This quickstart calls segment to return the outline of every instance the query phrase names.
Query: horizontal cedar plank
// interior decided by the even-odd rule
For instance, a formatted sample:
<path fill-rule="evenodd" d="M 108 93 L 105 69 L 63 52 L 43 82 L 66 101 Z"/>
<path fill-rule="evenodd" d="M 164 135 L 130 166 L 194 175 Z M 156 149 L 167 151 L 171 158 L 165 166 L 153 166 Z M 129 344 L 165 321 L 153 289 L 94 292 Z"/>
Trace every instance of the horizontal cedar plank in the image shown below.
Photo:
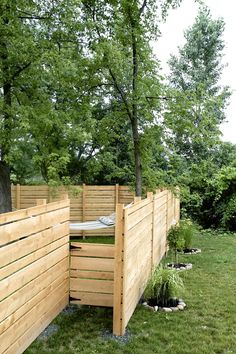
<path fill-rule="evenodd" d="M 95 271 L 86 271 L 74 270 L 70 270 L 70 277 L 73 278 L 78 278 L 93 279 L 114 280 L 114 272 Z"/>
<path fill-rule="evenodd" d="M 68 296 L 67 294 L 56 303 L 55 301 L 52 307 L 48 309 L 47 313 L 39 314 L 39 316 L 33 321 L 31 326 L 27 331 L 23 333 L 21 337 L 16 340 L 7 350 L 4 354 L 22 354 L 24 351 L 38 336 L 52 321 L 67 305 L 68 303 Z"/>
<path fill-rule="evenodd" d="M 137 253 L 139 250 L 144 249 L 145 246 L 151 242 L 152 236 L 152 232 L 151 234 L 152 229 L 150 225 L 146 230 L 135 239 L 134 239 L 132 243 L 128 242 L 129 240 L 125 243 L 125 254 L 128 257 L 134 253 Z"/>
<path fill-rule="evenodd" d="M 74 208 L 79 207 L 77 208 L 82 208 L 82 197 L 78 197 L 76 198 L 70 198 L 70 202 L 72 207 Z"/>
<path fill-rule="evenodd" d="M 66 280 L 50 293 L 33 308 L 25 314 L 7 330 L 0 334 L 0 353 L 4 352 L 9 346 L 26 332 L 30 328 L 32 323 L 34 323 L 35 319 L 47 313 L 53 305 L 65 297 L 68 292 L 68 281 Z"/>
<path fill-rule="evenodd" d="M 89 292 L 102 293 L 113 293 L 114 283 L 113 281 L 109 280 L 86 279 L 73 278 L 70 278 L 70 290 L 73 291 Z"/>
<path fill-rule="evenodd" d="M 124 290 L 124 309 L 125 313 L 128 313 L 130 308 L 131 314 L 131 316 L 137 304 L 145 289 L 148 280 L 150 275 L 150 270 L 149 272 L 147 268 L 147 272 L 143 271 L 142 275 L 136 282 L 134 281 L 132 285 L 128 284 L 129 286 L 125 289 Z"/>
<path fill-rule="evenodd" d="M 160 223 L 154 223 L 154 233 L 159 232 L 161 231 L 159 230 L 165 230 L 166 226 L 166 222 L 164 220 Z"/>
<path fill-rule="evenodd" d="M 97 230 L 91 231 L 93 230 L 88 231 L 84 231 L 84 233 L 86 237 L 95 236 L 114 236 L 115 232 L 114 228 L 110 228 L 108 229 L 103 229 Z M 74 231 L 70 231 L 70 236 L 80 236 L 82 235 L 82 231 L 80 230 L 72 230 Z"/>
<path fill-rule="evenodd" d="M 83 231 L 70 231 L 70 237 L 81 237 L 83 235 L 82 232 Z"/>
<path fill-rule="evenodd" d="M 61 274 L 55 281 L 51 283 L 45 288 L 34 296 L 16 311 L 4 320 L 4 321 L 0 322 L 0 334 L 7 330 L 10 326 L 11 326 L 19 319 L 28 312 L 41 301 L 45 299 L 49 293 L 51 293 L 63 283 L 67 282 L 68 290 L 69 292 L 69 271 L 61 273 Z"/>
<path fill-rule="evenodd" d="M 43 190 L 48 191 L 49 189 L 48 185 L 42 185 L 34 186 L 24 185 L 20 185 L 20 190 L 23 191 L 28 190 L 32 192 L 33 191 L 37 192 Z M 14 186 L 15 189 L 18 186 Z"/>
<path fill-rule="evenodd" d="M 162 214 L 166 212 L 166 203 L 162 204 L 164 205 L 155 205 L 154 208 L 154 215 Z"/>
<path fill-rule="evenodd" d="M 93 210 L 98 210 L 99 212 L 99 208 L 105 209 L 107 208 L 108 210 L 113 209 L 114 209 L 115 202 L 114 198 L 108 198 L 110 199 L 104 198 L 96 198 L 92 197 L 94 198 L 86 198 L 85 203 L 84 205 L 86 210 L 90 209 Z M 89 208 L 87 208 L 87 205 L 89 205 Z"/>
<path fill-rule="evenodd" d="M 71 304 L 82 305 L 102 306 L 109 307 L 113 307 L 113 295 L 111 294 L 106 294 L 92 293 L 86 292 L 84 293 L 80 292 L 76 292 L 72 291 L 71 293 L 70 291 L 70 297 L 73 299 L 78 299 L 76 300 L 71 300 L 70 302 Z"/>
<path fill-rule="evenodd" d="M 85 189 L 87 193 L 87 191 L 95 190 L 93 191 L 100 190 L 98 191 L 103 190 L 114 190 L 115 188 L 115 186 L 113 185 L 85 185 Z"/>
<path fill-rule="evenodd" d="M 70 254 L 74 256 L 90 256 L 101 257 L 114 258 L 114 245 L 100 244 L 82 243 L 76 242 L 72 242 L 70 247 L 76 247 L 76 249 L 71 249 Z"/>
<path fill-rule="evenodd" d="M 87 204 L 87 202 L 84 206 L 85 210 L 87 214 L 91 213 L 91 215 L 94 215 L 96 213 L 99 215 L 101 215 L 101 212 L 103 212 L 107 210 L 109 212 L 113 212 L 114 214 L 115 210 L 114 207 L 114 203 L 105 203 L 91 204 L 93 203 Z"/>
<path fill-rule="evenodd" d="M 28 236 L 30 234 L 39 232 L 56 224 L 65 222 L 65 221 L 69 220 L 69 208 L 61 209 L 49 212 L 45 214 L 29 218 L 26 220 L 22 220 L 0 226 L 0 231 L 1 235 L 0 242 L 0 246 L 16 240 L 22 237 Z"/>
<path fill-rule="evenodd" d="M 95 210 L 85 210 L 84 213 L 85 218 L 88 218 L 93 220 L 93 221 L 98 219 L 99 217 L 104 216 L 108 216 L 114 212 L 114 207 L 112 209 L 108 210 L 107 208 L 105 209 L 100 209 L 99 211 Z"/>
<path fill-rule="evenodd" d="M 133 287 L 129 289 L 126 294 L 124 303 L 125 319 L 127 314 L 128 320 L 129 320 L 133 313 L 145 289 L 148 279 L 147 275 L 145 275 L 145 278 L 140 279 L 140 282 L 136 283 L 134 283 Z M 130 316 L 129 314 L 130 311 Z"/>
<path fill-rule="evenodd" d="M 86 188 L 85 192 L 86 198 L 87 196 L 90 197 L 100 197 L 100 196 L 104 197 L 109 196 L 114 198 L 115 194 L 115 190 L 114 189 L 112 190 L 87 190 Z"/>
<path fill-rule="evenodd" d="M 160 244 L 159 247 L 156 247 L 153 253 L 154 264 L 157 265 L 158 265 L 164 255 L 165 251 L 164 253 Z"/>
<path fill-rule="evenodd" d="M 163 198 L 166 198 L 167 194 L 168 196 L 168 191 L 166 190 L 164 191 L 157 193 L 159 194 L 154 194 L 154 199 L 155 201 Z"/>
<path fill-rule="evenodd" d="M 154 218 L 163 217 L 166 215 L 167 211 L 166 205 L 165 204 L 162 208 L 158 208 L 154 210 Z"/>
<path fill-rule="evenodd" d="M 147 228 L 147 224 L 148 226 L 148 228 L 152 227 L 152 215 L 150 214 L 143 219 L 143 222 L 140 223 L 135 226 L 130 230 L 127 231 L 125 236 L 127 243 L 127 245 L 130 245 L 132 243 L 144 233 Z"/>
<path fill-rule="evenodd" d="M 164 224 L 159 226 L 158 226 L 155 231 L 154 233 L 155 235 L 159 235 L 159 238 L 163 238 L 161 237 L 166 234 L 166 224 Z"/>
<path fill-rule="evenodd" d="M 0 302 L 0 322 L 10 315 L 23 305 L 23 304 L 27 302 L 38 293 L 48 286 L 58 278 L 62 273 L 66 273 L 69 268 L 69 258 L 67 257 L 62 260 L 58 263 L 50 268 L 32 281 L 28 283 L 23 287 L 11 295 Z"/>
<path fill-rule="evenodd" d="M 113 271 L 114 267 L 114 259 L 91 258 L 87 257 L 77 257 L 72 256 L 71 259 L 71 263 L 70 267 L 71 269 L 84 270 L 94 270 L 109 271 Z"/>
<path fill-rule="evenodd" d="M 32 263 L 44 257 L 48 254 L 64 245 L 69 243 L 69 236 L 65 236 L 53 242 L 52 242 L 48 245 L 37 250 L 37 251 L 33 252 L 22 258 L 21 258 L 14 262 L 9 264 L 1 269 L 0 278 L 0 280 L 9 276 L 13 274 Z"/>
<path fill-rule="evenodd" d="M 145 207 L 149 204 L 153 205 L 152 204 L 152 203 L 150 199 L 146 198 L 147 199 L 144 199 L 132 205 L 128 208 L 127 209 L 127 215 L 129 215 L 135 213 L 135 212 L 140 210 Z"/>
<path fill-rule="evenodd" d="M 134 269 L 132 269 L 132 272 L 125 272 L 126 283 L 126 287 L 124 289 L 124 294 L 125 296 L 129 296 L 128 294 L 135 285 L 136 283 L 142 284 L 144 278 L 145 280 L 150 277 L 149 276 L 151 273 L 151 267 L 152 267 L 151 263 L 151 259 L 152 258 L 148 257 L 143 262 L 139 264 L 138 268 Z"/>
<path fill-rule="evenodd" d="M 154 220 L 154 230 L 156 229 L 160 229 L 164 227 L 166 224 L 166 216 L 162 216 L 164 217 L 160 220 L 159 218 Z"/>
<path fill-rule="evenodd" d="M 47 255 L 10 276 L 6 278 L 0 282 L 0 301 L 25 285 L 54 265 L 64 258 L 69 254 L 68 246 L 67 244 L 63 246 Z"/>
<path fill-rule="evenodd" d="M 51 243 L 64 236 L 68 235 L 69 231 L 69 223 L 67 222 L 62 224 L 58 224 L 49 229 L 42 231 L 27 238 L 22 239 L 10 244 L 0 248 L 0 268 L 14 261 Z"/>
<path fill-rule="evenodd" d="M 160 207 L 166 204 L 167 202 L 167 197 L 165 196 L 161 197 L 163 198 L 156 199 L 154 200 L 154 204 L 155 208 L 158 207 Z"/>
<path fill-rule="evenodd" d="M 134 213 L 131 214 L 127 216 L 127 218 L 125 221 L 127 229 L 127 231 L 131 229 L 137 224 L 139 223 L 149 215 L 152 214 L 152 203 L 150 203 L 144 207 L 141 208 Z M 125 214 L 128 213 L 129 209 L 126 209 Z"/>
<path fill-rule="evenodd" d="M 151 258 L 151 236 L 148 241 L 145 243 L 140 243 L 140 247 L 137 247 L 131 251 L 132 252 L 126 251 L 124 254 L 124 275 L 126 270 L 127 271 L 129 272 L 133 270 L 131 269 L 134 268 L 134 264 L 138 266 L 139 266 L 140 261 L 140 257 L 142 259 Z"/>
<path fill-rule="evenodd" d="M 0 214 L 0 224 L 6 223 L 9 222 L 16 221 L 27 218 L 33 216 L 35 216 L 52 211 L 64 208 L 68 208 L 69 204 L 69 200 L 63 200 L 61 201 L 44 205 L 35 206 L 29 209 L 24 209 L 2 214 Z"/>
<path fill-rule="evenodd" d="M 158 191 L 160 192 L 154 194 L 154 197 L 157 198 L 162 197 L 164 195 L 168 194 L 168 190 L 166 189 L 162 191 Z"/>

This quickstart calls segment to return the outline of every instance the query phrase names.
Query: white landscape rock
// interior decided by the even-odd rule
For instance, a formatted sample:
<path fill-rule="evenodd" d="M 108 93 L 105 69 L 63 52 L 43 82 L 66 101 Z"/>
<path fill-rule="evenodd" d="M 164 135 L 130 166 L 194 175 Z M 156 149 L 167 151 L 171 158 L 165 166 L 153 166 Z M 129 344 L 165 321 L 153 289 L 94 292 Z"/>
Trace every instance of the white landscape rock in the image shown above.
<path fill-rule="evenodd" d="M 168 313 L 172 312 L 172 309 L 167 307 L 163 307 L 162 310 L 163 312 L 167 312 Z"/>
<path fill-rule="evenodd" d="M 182 311 L 183 309 L 184 311 L 184 306 L 180 304 L 179 305 L 178 303 L 177 308 Z"/>
<path fill-rule="evenodd" d="M 172 312 L 176 312 L 179 311 L 178 307 L 171 307 Z"/>

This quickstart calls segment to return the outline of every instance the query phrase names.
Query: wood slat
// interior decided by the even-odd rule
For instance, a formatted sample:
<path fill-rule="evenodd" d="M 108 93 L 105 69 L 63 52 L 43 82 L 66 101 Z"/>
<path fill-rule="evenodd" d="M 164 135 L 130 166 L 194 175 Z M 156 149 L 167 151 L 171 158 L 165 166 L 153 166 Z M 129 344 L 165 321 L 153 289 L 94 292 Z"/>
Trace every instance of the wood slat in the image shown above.
<path fill-rule="evenodd" d="M 25 303 L 16 311 L 4 320 L 4 321 L 0 322 L 0 334 L 7 330 L 11 326 L 19 319 L 29 311 L 40 302 L 46 298 L 48 294 L 52 292 L 62 284 L 66 282 L 67 282 L 67 286 L 69 290 L 69 271 L 60 274 L 60 276 L 56 278 L 56 280 L 51 283 L 45 288 L 34 296 L 31 297 L 30 300 Z"/>
<path fill-rule="evenodd" d="M 94 279 L 113 280 L 114 280 L 114 272 L 91 271 L 87 271 L 73 270 L 74 269 L 70 270 L 70 277 L 73 278 L 77 278 Z"/>
<path fill-rule="evenodd" d="M 22 354 L 24 351 L 38 336 L 50 323 L 67 305 L 68 303 L 68 296 L 67 294 L 57 302 L 54 302 L 53 307 L 49 308 L 47 312 L 42 314 L 39 313 L 32 323 L 31 327 L 25 332 L 23 333 L 21 337 L 16 340 L 4 353 L 5 354 Z"/>
<path fill-rule="evenodd" d="M 71 269 L 86 270 L 92 270 L 109 271 L 113 271 L 114 267 L 114 259 L 93 258 L 89 257 L 77 257 L 72 256 L 71 259 Z"/>
<path fill-rule="evenodd" d="M 96 306 L 113 307 L 113 295 L 111 294 L 104 294 L 94 293 L 84 292 L 86 293 L 81 292 L 77 292 L 71 291 L 70 296 L 73 300 L 70 301 L 70 303 L 78 305 L 89 305 Z"/>
<path fill-rule="evenodd" d="M 29 209 L 24 209 L 2 214 L 0 214 L 0 224 L 8 223 L 13 221 L 17 221 L 23 219 L 33 216 L 35 216 L 55 210 L 66 208 L 70 205 L 68 200 L 63 200 L 61 201 L 44 205 L 41 205 L 33 207 Z"/>
<path fill-rule="evenodd" d="M 10 347 L 13 342 L 14 342 L 20 337 L 30 328 L 32 323 L 39 317 L 46 313 L 50 308 L 67 294 L 68 290 L 68 281 L 66 280 L 50 293 L 34 307 L 17 321 L 7 330 L 0 334 L 0 352 L 4 352 L 8 348 Z"/>
<path fill-rule="evenodd" d="M 25 285 L 54 265 L 64 258 L 68 255 L 68 245 L 66 244 L 58 249 L 45 256 L 45 257 L 40 259 L 8 277 L 4 279 L 0 282 L 0 301 Z"/>
<path fill-rule="evenodd" d="M 88 279 L 71 278 L 70 279 L 70 290 L 73 291 L 79 291 L 83 292 L 83 291 L 87 292 L 104 293 L 109 293 L 113 294 L 114 282 L 109 280 Z"/>
<path fill-rule="evenodd" d="M 19 240 L 16 242 L 12 243 L 0 248 L 0 268 L 8 264 L 13 262 L 18 259 L 23 257 L 53 242 L 60 238 L 69 234 L 69 223 L 68 222 L 56 225 L 48 229 L 30 236 L 30 237 Z"/>
<path fill-rule="evenodd" d="M 45 214 L 40 214 L 42 215 L 32 217 L 27 219 L 27 223 L 25 220 L 20 220 L 13 223 L 2 225 L 0 228 L 1 236 L 0 241 L 0 245 L 3 245 L 19 239 L 19 238 L 27 236 L 33 233 L 36 233 L 57 224 L 62 223 L 69 219 L 69 208 L 65 208 L 57 210 L 51 211 Z"/>
<path fill-rule="evenodd" d="M 69 236 L 65 236 L 55 241 L 46 246 L 41 248 L 36 251 L 31 253 L 24 257 L 19 259 L 13 263 L 11 263 L 3 268 L 1 270 L 0 276 L 0 280 L 1 280 L 15 273 L 25 267 L 50 253 L 64 245 L 68 245 L 69 241 Z"/>
<path fill-rule="evenodd" d="M 70 254 L 73 256 L 82 256 L 89 257 L 89 256 L 110 258 L 114 258 L 114 245 L 102 244 L 81 243 L 78 242 L 71 242 L 71 244 L 72 250 L 71 248 Z M 73 247 L 74 247 L 76 248 L 74 250 Z"/>
<path fill-rule="evenodd" d="M 43 273 L 39 276 L 31 281 L 14 293 L 0 302 L 0 322 L 10 315 L 23 305 L 23 304 L 27 302 L 38 293 L 55 281 L 60 275 L 67 272 L 69 268 L 69 258 L 67 257 L 48 269 Z"/>

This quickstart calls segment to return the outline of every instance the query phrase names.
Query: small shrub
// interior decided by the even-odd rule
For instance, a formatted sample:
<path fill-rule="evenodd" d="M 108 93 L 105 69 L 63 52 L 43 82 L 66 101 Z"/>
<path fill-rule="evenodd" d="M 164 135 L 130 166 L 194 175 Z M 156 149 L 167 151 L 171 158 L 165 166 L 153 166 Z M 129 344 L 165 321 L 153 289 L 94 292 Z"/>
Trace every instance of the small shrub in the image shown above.
<path fill-rule="evenodd" d="M 181 233 L 184 240 L 184 249 L 190 249 L 192 246 L 192 242 L 193 238 L 197 231 L 197 228 L 195 224 L 189 219 L 183 219 L 185 220 L 180 220 L 179 225 L 179 232 Z"/>
<path fill-rule="evenodd" d="M 192 246 L 192 240 L 197 231 L 197 228 L 195 224 L 189 219 L 182 219 L 184 220 L 180 220 L 178 224 L 172 226 L 169 231 L 167 237 L 167 239 L 168 245 L 170 249 L 174 254 L 174 262 L 177 263 L 177 251 L 181 251 L 184 249 L 190 249 Z"/>
<path fill-rule="evenodd" d="M 171 269 L 163 268 L 163 266 L 159 266 L 154 270 L 152 275 L 149 280 L 143 296 L 146 301 L 151 300 L 156 300 L 156 303 L 160 306 L 168 306 L 168 305 L 172 299 L 177 298 L 183 293 L 184 286 L 183 281 L 179 274 L 175 269 Z"/>
<path fill-rule="evenodd" d="M 174 224 L 176 225 L 172 225 L 168 232 L 167 236 L 167 240 L 169 248 L 173 253 L 174 255 L 174 262 L 177 263 L 178 257 L 177 251 L 180 250 L 182 250 L 184 248 L 185 242 L 183 235 L 181 232 L 181 230 L 179 224 Z"/>

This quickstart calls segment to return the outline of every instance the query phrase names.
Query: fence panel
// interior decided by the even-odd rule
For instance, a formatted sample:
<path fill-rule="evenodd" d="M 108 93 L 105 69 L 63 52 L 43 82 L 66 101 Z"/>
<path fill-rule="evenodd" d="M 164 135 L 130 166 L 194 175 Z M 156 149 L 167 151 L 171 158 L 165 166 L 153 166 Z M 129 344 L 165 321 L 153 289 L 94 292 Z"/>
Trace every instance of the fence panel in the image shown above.
<path fill-rule="evenodd" d="M 0 331 L 0 353 L 22 353 L 39 334 L 68 303 L 69 297 L 69 201 L 65 200 L 45 205 L 41 205 L 28 209 L 0 215 Z"/>
<path fill-rule="evenodd" d="M 179 203 L 174 196 L 171 191 L 164 190 L 153 196 L 150 192 L 147 199 L 142 200 L 138 200 L 132 205 L 125 207 L 122 205 L 117 205 L 116 214 L 115 263 L 114 303 L 113 320 L 113 333 L 117 335 L 123 335 L 126 327 L 146 286 L 148 279 L 152 272 L 153 266 L 158 265 L 160 261 L 167 249 L 166 239 L 168 230 L 170 228 L 174 218 L 178 218 L 179 212 Z"/>
<path fill-rule="evenodd" d="M 72 248 L 70 252 L 71 256 L 70 273 L 70 291 L 71 303 L 88 305 L 113 307 L 114 279 L 114 245 L 102 244 L 96 244 L 72 242 L 71 245 Z"/>
<path fill-rule="evenodd" d="M 70 222 L 84 222 L 98 219 L 101 216 L 106 216 L 115 212 L 116 204 L 119 203 L 129 204 L 133 200 L 134 194 L 128 186 L 119 186 L 118 184 L 114 186 L 96 186 L 83 184 L 82 186 L 71 186 L 70 201 Z M 34 206 L 36 199 L 43 198 L 47 200 L 47 202 L 56 201 L 60 200 L 62 194 L 67 193 L 67 191 L 61 187 L 52 190 L 47 186 L 28 186 L 12 185 L 12 198 L 13 208 L 17 209 L 28 208 Z M 115 232 L 115 228 L 104 228 L 104 229 L 85 231 L 71 231 L 71 236 L 114 236 Z M 77 191 L 77 193 L 73 193 L 73 190 Z"/>
<path fill-rule="evenodd" d="M 167 227 L 168 201 L 167 199 L 169 194 L 167 190 L 166 190 L 155 195 L 153 201 L 153 244 L 152 265 L 154 266 L 160 262 L 166 251 L 166 240 L 168 225 Z"/>

